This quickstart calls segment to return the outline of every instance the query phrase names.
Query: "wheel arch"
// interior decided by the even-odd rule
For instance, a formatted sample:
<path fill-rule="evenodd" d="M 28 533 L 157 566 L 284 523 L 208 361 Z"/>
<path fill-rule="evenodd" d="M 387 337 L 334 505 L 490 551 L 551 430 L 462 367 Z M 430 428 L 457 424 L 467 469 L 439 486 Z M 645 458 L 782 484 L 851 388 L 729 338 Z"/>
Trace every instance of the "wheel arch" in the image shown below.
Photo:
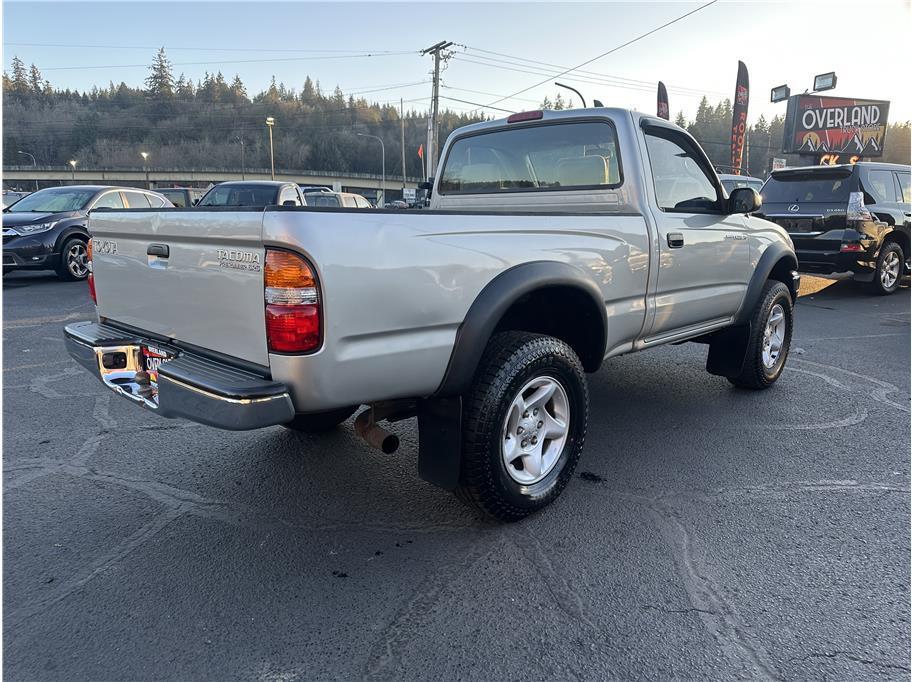
<path fill-rule="evenodd" d="M 587 372 L 594 372 L 601 366 L 607 342 L 607 314 L 602 293 L 593 280 L 578 268 L 558 261 L 536 261 L 515 266 L 501 273 L 485 286 L 475 299 L 459 328 L 444 378 L 434 395 L 438 397 L 462 395 L 469 387 L 488 341 L 496 332 L 511 330 L 543 333 L 562 339 L 575 350 Z"/>
<path fill-rule="evenodd" d="M 72 224 L 63 226 L 56 238 L 54 244 L 54 248 L 55 252 L 60 253 L 65 242 L 72 237 L 77 237 L 88 243 L 90 237 L 86 225 L 75 222 Z"/>
<path fill-rule="evenodd" d="M 765 283 L 770 279 L 783 282 L 789 290 L 793 301 L 797 300 L 799 279 L 797 277 L 798 262 L 794 252 L 782 243 L 776 243 L 769 246 L 763 253 L 760 258 L 748 285 L 742 305 L 735 318 L 734 325 L 743 324 L 749 321 L 752 313 L 763 291 Z"/>

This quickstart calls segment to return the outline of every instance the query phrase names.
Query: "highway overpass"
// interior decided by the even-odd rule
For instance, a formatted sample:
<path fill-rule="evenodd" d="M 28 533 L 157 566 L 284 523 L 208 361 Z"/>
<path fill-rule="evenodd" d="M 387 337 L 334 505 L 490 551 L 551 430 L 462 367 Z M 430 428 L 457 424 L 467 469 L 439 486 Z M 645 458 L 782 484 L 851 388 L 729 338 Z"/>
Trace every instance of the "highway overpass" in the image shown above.
<path fill-rule="evenodd" d="M 206 187 L 211 183 L 240 180 L 271 180 L 269 169 L 250 169 L 245 171 L 224 169 L 181 169 L 133 168 L 123 169 L 79 168 L 81 167 L 28 166 L 3 166 L 3 183 L 6 188 L 34 189 L 36 180 L 43 187 L 65 184 L 106 184 L 143 187 L 192 186 Z M 289 181 L 305 185 L 318 185 L 331 187 L 337 191 L 353 191 L 373 197 L 381 187 L 381 175 L 344 172 L 276 169 L 276 180 Z M 400 198 L 403 185 L 401 176 L 388 175 L 386 179 L 386 199 Z M 416 188 L 421 178 L 407 178 L 405 184 L 406 188 Z"/>

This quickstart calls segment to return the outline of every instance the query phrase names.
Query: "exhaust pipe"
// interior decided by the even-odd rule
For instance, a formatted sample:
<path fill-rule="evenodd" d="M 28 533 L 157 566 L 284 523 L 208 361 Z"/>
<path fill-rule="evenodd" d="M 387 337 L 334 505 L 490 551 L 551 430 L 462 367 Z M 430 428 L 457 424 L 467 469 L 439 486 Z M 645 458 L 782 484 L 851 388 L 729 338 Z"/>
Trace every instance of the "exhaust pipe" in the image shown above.
<path fill-rule="evenodd" d="M 377 425 L 373 408 L 369 408 L 357 416 L 354 422 L 354 430 L 356 434 L 372 447 L 381 451 L 386 454 L 392 454 L 398 449 L 400 442 L 398 436 Z"/>

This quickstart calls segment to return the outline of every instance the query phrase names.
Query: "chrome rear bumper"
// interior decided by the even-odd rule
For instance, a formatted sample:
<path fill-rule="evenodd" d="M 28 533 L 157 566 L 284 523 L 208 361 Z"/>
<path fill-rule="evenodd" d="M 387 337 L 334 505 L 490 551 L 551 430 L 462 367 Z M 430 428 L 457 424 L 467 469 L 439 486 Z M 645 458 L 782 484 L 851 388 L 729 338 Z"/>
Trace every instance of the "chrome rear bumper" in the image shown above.
<path fill-rule="evenodd" d="M 66 346 L 70 356 L 117 394 L 142 407 L 168 418 L 182 417 L 200 423 L 231 430 L 246 430 L 290 422 L 296 413 L 286 386 L 243 370 L 148 339 L 128 333 L 107 325 L 91 322 L 80 322 L 66 326 L 64 332 Z M 141 347 L 145 345 L 166 349 L 175 356 L 163 362 L 158 369 L 158 381 L 152 384 L 143 370 Z"/>

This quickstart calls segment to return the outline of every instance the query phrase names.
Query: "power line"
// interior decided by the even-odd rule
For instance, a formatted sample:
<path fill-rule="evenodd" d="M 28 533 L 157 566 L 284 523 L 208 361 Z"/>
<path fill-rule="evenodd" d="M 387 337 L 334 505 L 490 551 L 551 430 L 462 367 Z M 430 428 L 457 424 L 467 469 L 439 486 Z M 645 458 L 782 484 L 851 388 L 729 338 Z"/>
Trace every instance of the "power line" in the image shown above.
<path fill-rule="evenodd" d="M 120 45 L 104 45 L 45 43 L 17 42 L 5 42 L 7 46 L 49 47 L 56 48 L 97 49 L 151 50 L 163 48 L 169 51 L 200 51 L 223 52 L 253 52 L 314 53 L 343 53 L 349 52 L 353 50 L 331 49 L 272 48 L 212 47 L 195 47 L 158 45 L 154 46 Z M 373 54 L 394 53 L 399 52 L 388 50 L 367 50 Z"/>
<path fill-rule="evenodd" d="M 514 113 L 516 111 L 497 107 L 495 107 L 478 103 L 450 97 L 442 95 L 440 95 L 439 98 L 449 100 L 465 104 L 474 105 L 480 108 L 492 109 L 498 111 L 509 113 Z"/>
<path fill-rule="evenodd" d="M 520 62 L 525 63 L 520 65 L 533 64 L 560 70 L 568 67 L 560 65 L 507 54 L 465 45 L 461 46 L 472 52 L 479 52 L 506 58 L 506 60 L 500 60 L 482 55 L 472 55 L 478 58 L 508 64 L 512 62 Z M 578 69 L 572 69 L 580 74 L 600 79 L 625 82 L 637 85 L 647 86 L 652 89 L 655 85 L 654 81 L 636 79 L 598 72 Z M 680 94 L 686 92 L 700 94 L 707 93 L 725 95 L 721 92 L 681 86 L 667 85 L 669 91 L 676 91 Z"/>
<path fill-rule="evenodd" d="M 401 51 L 397 52 L 373 53 L 359 53 L 355 54 L 273 58 L 240 60 L 230 60 L 187 62 L 174 62 L 170 66 L 188 66 L 224 64 L 269 63 L 348 59 L 397 56 L 415 54 L 417 53 L 410 51 Z M 79 70 L 123 68 L 148 68 L 150 64 L 107 64 L 105 65 L 65 66 L 55 67 L 42 67 L 41 71 Z"/>
<path fill-rule="evenodd" d="M 710 0 L 709 2 L 647 32 L 639 35 L 632 39 L 620 45 L 581 63 L 554 76 L 554 78 L 563 76 L 616 52 L 657 32 L 694 14 L 718 2 L 718 0 Z M 490 102 L 488 106 L 498 103 L 502 101 L 524 93 L 536 87 L 538 87 L 552 80 L 552 77 L 551 77 L 515 92 L 508 96 Z"/>

